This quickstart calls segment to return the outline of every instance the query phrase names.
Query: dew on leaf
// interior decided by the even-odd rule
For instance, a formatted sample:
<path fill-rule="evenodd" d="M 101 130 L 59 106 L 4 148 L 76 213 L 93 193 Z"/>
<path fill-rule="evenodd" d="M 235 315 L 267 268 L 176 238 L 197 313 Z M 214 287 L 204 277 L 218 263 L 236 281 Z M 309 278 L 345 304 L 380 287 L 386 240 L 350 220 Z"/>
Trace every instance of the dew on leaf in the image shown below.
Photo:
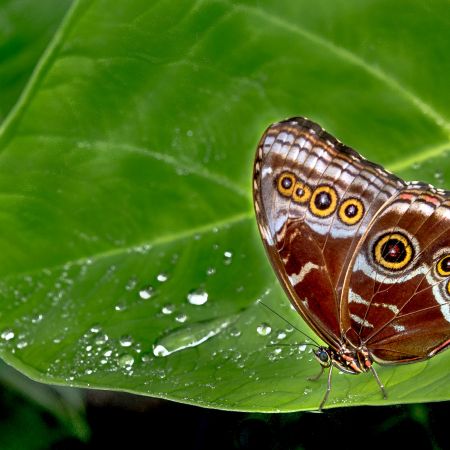
<path fill-rule="evenodd" d="M 28 346 L 28 342 L 24 340 L 17 342 L 17 347 L 18 349 L 22 349 Z"/>
<path fill-rule="evenodd" d="M 232 262 L 233 253 L 230 251 L 225 251 L 224 254 L 224 262 L 226 265 L 230 265 Z"/>
<path fill-rule="evenodd" d="M 241 335 L 241 331 L 238 328 L 234 327 L 232 329 L 231 327 L 229 334 L 234 337 L 239 337 Z"/>
<path fill-rule="evenodd" d="M 96 325 L 98 324 L 94 325 L 90 328 L 90 330 L 91 332 L 97 334 L 95 333 L 99 333 L 101 330 L 101 329 L 100 325 Z"/>
<path fill-rule="evenodd" d="M 168 274 L 163 272 L 157 275 L 157 280 L 162 283 L 167 281 L 168 279 Z"/>
<path fill-rule="evenodd" d="M 202 305 L 206 303 L 208 299 L 208 293 L 203 289 L 196 289 L 187 294 L 187 298 L 188 302 L 192 305 Z"/>
<path fill-rule="evenodd" d="M 144 288 L 139 291 L 139 297 L 144 300 L 150 299 L 154 294 L 154 288 L 151 286 L 147 286 L 149 287 Z"/>
<path fill-rule="evenodd" d="M 277 332 L 277 338 L 278 340 L 282 340 L 286 338 L 287 335 L 286 332 L 281 330 Z"/>
<path fill-rule="evenodd" d="M 102 345 L 106 343 L 109 339 L 108 335 L 106 334 L 103 334 L 99 335 L 95 338 L 94 343 L 97 345 Z"/>
<path fill-rule="evenodd" d="M 43 318 L 43 315 L 42 314 L 38 314 L 34 316 L 31 320 L 31 321 L 33 324 L 41 322 Z"/>
<path fill-rule="evenodd" d="M 119 366 L 128 370 L 130 370 L 132 365 L 134 364 L 134 358 L 132 355 L 128 354 L 124 354 L 119 357 L 118 362 Z"/>
<path fill-rule="evenodd" d="M 266 336 L 270 334 L 272 330 L 270 325 L 269 325 L 266 323 L 261 323 L 257 328 L 257 333 L 262 336 Z"/>
<path fill-rule="evenodd" d="M 123 347 L 128 347 L 132 346 L 133 342 L 133 339 L 129 336 L 122 336 L 119 341 L 120 345 Z"/>
<path fill-rule="evenodd" d="M 168 315 L 172 314 L 175 310 L 175 305 L 171 304 L 167 304 L 163 306 L 161 311 L 162 311 L 163 314 Z"/>
<path fill-rule="evenodd" d="M 120 311 L 125 311 L 127 308 L 126 304 L 123 302 L 119 302 L 121 303 L 116 304 L 114 308 L 116 310 L 114 311 L 122 312 Z"/>
<path fill-rule="evenodd" d="M 179 314 L 175 317 L 175 320 L 180 323 L 185 323 L 188 318 L 186 314 L 185 313 L 181 313 Z"/>
<path fill-rule="evenodd" d="M 11 329 L 5 329 L 0 335 L 3 340 L 8 341 L 13 339 L 15 335 L 13 330 Z"/>
<path fill-rule="evenodd" d="M 211 338 L 217 335 L 231 325 L 238 317 L 234 315 L 229 317 L 210 320 L 211 321 L 197 323 L 177 330 L 159 339 L 153 346 L 153 354 L 159 357 L 166 356 L 185 349 L 195 347 L 201 344 Z"/>
<path fill-rule="evenodd" d="M 135 277 L 131 277 L 128 281 L 125 287 L 126 290 L 130 291 L 137 287 L 137 278 Z"/>

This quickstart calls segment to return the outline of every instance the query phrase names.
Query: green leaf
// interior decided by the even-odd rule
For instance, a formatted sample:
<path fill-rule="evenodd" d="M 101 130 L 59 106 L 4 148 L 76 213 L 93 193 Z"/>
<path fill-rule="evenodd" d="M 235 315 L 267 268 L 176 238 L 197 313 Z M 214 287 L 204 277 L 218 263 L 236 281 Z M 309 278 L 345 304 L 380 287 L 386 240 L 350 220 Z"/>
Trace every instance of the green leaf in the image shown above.
<path fill-rule="evenodd" d="M 39 57 L 45 48 L 70 4 L 70 0 L 42 0 L 38 2 L 31 0 L 6 0 L 0 3 L 0 122 L 2 121 L 16 101 L 31 73 Z"/>
<path fill-rule="evenodd" d="M 270 342 L 301 343 L 302 336 L 255 301 L 259 298 L 305 332 L 312 333 L 290 307 L 263 252 L 253 212 L 251 194 L 252 161 L 259 137 L 270 123 L 296 114 L 310 117 L 370 159 L 396 171 L 401 176 L 449 185 L 450 169 L 445 152 L 449 147 L 450 92 L 447 87 L 449 27 L 444 13 L 448 3 L 409 1 L 292 1 L 180 2 L 135 0 L 124 2 L 76 0 L 43 54 L 30 81 L 0 130 L 1 245 L 0 298 L 1 356 L 28 376 L 49 383 L 122 390 L 218 408 L 254 411 L 289 411 L 318 408 L 326 381 L 306 381 L 319 370 L 310 353 L 288 346 L 271 347 Z M 335 375 L 329 406 L 418 402 L 450 399 L 446 374 L 450 355 L 444 353 L 424 363 L 378 369 L 390 396 L 384 401 L 372 376 Z"/>

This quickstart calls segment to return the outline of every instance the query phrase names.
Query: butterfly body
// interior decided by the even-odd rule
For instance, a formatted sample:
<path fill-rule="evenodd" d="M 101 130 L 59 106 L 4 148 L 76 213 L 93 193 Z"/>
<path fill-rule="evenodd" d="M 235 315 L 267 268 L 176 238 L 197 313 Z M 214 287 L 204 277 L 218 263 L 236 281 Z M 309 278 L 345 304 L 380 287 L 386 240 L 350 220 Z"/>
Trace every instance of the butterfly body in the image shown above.
<path fill-rule="evenodd" d="M 354 150 L 344 145 L 313 122 L 303 118 L 294 118 L 269 126 L 259 143 L 255 160 L 253 185 L 255 210 L 261 235 L 270 260 L 279 279 L 293 305 L 313 330 L 327 343 L 328 347 L 320 347 L 315 353 L 323 367 L 334 366 L 348 373 L 374 372 L 372 363 L 397 364 L 428 359 L 450 344 L 450 193 L 423 183 L 408 183 L 377 165 L 366 160 Z"/>

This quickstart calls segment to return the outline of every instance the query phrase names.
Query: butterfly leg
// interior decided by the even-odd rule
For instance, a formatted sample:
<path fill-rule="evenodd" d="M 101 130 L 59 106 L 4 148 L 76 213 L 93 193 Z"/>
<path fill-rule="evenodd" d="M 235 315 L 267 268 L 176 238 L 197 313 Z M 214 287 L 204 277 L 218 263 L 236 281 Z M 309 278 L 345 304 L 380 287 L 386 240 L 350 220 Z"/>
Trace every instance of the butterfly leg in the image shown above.
<path fill-rule="evenodd" d="M 384 386 L 379 377 L 374 367 L 370 364 L 369 367 L 373 375 L 376 380 L 379 387 L 382 393 L 384 399 L 387 399 L 387 393 Z"/>
<path fill-rule="evenodd" d="M 319 411 L 322 411 L 324 406 L 326 403 L 328 399 L 331 389 L 332 372 L 333 366 L 330 366 L 328 374 L 327 387 L 326 391 L 322 400 L 319 407 Z"/>
<path fill-rule="evenodd" d="M 317 375 L 310 377 L 307 378 L 308 381 L 317 381 L 322 375 L 324 371 L 324 366 L 321 365 L 320 367 L 320 371 Z"/>

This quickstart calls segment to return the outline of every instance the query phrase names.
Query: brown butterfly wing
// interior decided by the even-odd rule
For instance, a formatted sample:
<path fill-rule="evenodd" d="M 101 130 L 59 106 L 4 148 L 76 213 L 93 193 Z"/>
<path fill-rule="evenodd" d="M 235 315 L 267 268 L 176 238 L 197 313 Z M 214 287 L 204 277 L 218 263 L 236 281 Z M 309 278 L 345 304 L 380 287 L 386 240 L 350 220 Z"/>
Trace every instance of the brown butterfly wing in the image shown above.
<path fill-rule="evenodd" d="M 267 129 L 258 146 L 254 169 L 254 201 L 260 232 L 273 267 L 292 303 L 310 326 L 330 345 L 338 348 L 343 339 L 340 321 L 340 307 L 342 287 L 354 250 L 379 208 L 404 187 L 404 183 L 378 166 L 365 160 L 353 150 L 338 141 L 313 122 L 302 118 L 294 118 L 273 125 Z"/>
<path fill-rule="evenodd" d="M 428 358 L 447 347 L 450 340 L 450 193 L 422 184 L 410 184 L 381 209 L 367 231 L 355 254 L 345 283 L 344 296 L 348 301 L 344 303 L 342 314 L 343 325 L 347 328 L 346 337 L 354 346 L 365 345 L 376 361 L 383 363 L 396 363 L 416 361 Z"/>

